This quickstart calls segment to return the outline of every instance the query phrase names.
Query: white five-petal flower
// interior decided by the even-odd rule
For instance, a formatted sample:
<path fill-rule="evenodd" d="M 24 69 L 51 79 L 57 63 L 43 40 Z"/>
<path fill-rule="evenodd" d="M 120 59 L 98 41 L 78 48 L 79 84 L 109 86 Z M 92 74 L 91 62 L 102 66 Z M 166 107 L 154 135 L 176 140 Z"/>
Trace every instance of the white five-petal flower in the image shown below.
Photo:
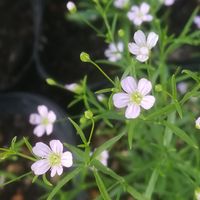
<path fill-rule="evenodd" d="M 114 62 L 115 62 L 121 59 L 122 58 L 122 54 L 124 47 L 123 42 L 118 42 L 117 44 L 114 43 L 110 43 L 108 47 L 108 49 L 106 49 L 104 53 L 106 57 L 107 57 L 109 61 Z"/>
<path fill-rule="evenodd" d="M 145 109 L 147 110 L 151 108 L 154 105 L 155 101 L 155 97 L 151 95 L 148 95 L 151 90 L 152 90 L 152 86 L 151 82 L 144 78 L 140 79 L 138 83 L 138 85 L 136 82 L 134 78 L 130 76 L 128 76 L 121 81 L 121 85 L 124 92 L 117 93 L 113 95 L 113 100 L 114 106 L 118 108 L 122 108 L 127 107 L 125 113 L 125 117 L 129 119 L 133 118 L 137 118 L 140 114 L 141 108 L 140 110 L 140 106 Z"/>
<path fill-rule="evenodd" d="M 170 6 L 174 4 L 175 0 L 164 0 L 164 5 L 166 6 Z"/>
<path fill-rule="evenodd" d="M 156 45 L 159 37 L 156 33 L 152 32 L 150 32 L 146 38 L 145 34 L 140 30 L 139 30 L 134 33 L 134 37 L 133 38 L 135 42 L 131 43 L 128 44 L 129 52 L 133 54 L 134 55 L 136 55 L 136 59 L 140 61 L 140 62 L 144 62 L 148 60 L 150 54 L 150 50 Z"/>
<path fill-rule="evenodd" d="M 115 0 L 114 2 L 114 6 L 117 8 L 122 9 L 126 7 L 129 1 L 130 0 Z"/>
<path fill-rule="evenodd" d="M 198 117 L 195 122 L 195 127 L 198 129 L 200 129 L 200 117 Z"/>
<path fill-rule="evenodd" d="M 127 14 L 128 17 L 130 21 L 132 21 L 136 26 L 140 26 L 143 22 L 148 22 L 153 20 L 153 16 L 149 14 L 150 7 L 149 4 L 145 3 L 143 3 L 139 6 L 132 6 L 130 11 Z"/>
<path fill-rule="evenodd" d="M 32 164 L 31 168 L 35 175 L 40 175 L 45 174 L 50 168 L 51 172 L 51 177 L 55 176 L 56 174 L 61 175 L 63 171 L 63 167 L 71 167 L 73 163 L 72 153 L 68 151 L 67 151 L 63 153 L 63 144 L 58 140 L 51 140 L 49 144 L 50 144 L 50 147 L 45 144 L 41 142 L 36 143 L 32 150 L 35 155 L 41 158 L 34 163 Z"/>
<path fill-rule="evenodd" d="M 200 30 L 200 16 L 196 16 L 194 19 L 194 23 L 196 24 L 197 28 L 199 28 Z"/>
<path fill-rule="evenodd" d="M 48 135 L 50 135 L 52 133 L 53 129 L 53 125 L 56 120 L 56 116 L 54 112 L 52 111 L 48 111 L 47 107 L 44 105 L 40 105 L 37 107 L 38 113 L 34 113 L 30 115 L 29 120 L 29 122 L 33 125 L 38 125 L 34 128 L 33 132 L 36 136 L 40 137 L 44 135 L 46 131 L 47 136 Z"/>

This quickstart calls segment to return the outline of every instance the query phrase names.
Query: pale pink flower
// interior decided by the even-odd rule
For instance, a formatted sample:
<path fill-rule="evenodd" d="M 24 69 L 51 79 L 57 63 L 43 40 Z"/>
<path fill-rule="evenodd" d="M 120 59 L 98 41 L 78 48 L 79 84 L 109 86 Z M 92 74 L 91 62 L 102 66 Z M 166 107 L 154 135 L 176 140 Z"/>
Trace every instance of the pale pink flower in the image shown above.
<path fill-rule="evenodd" d="M 109 154 L 107 150 L 102 151 L 101 153 L 97 158 L 103 165 L 107 166 L 108 164 Z"/>
<path fill-rule="evenodd" d="M 63 144 L 58 140 L 51 140 L 49 144 L 50 144 L 50 147 L 45 144 L 41 142 L 36 143 L 32 150 L 34 154 L 40 158 L 42 158 L 38 160 L 33 164 L 32 164 L 31 168 L 35 175 L 40 175 L 45 174 L 50 168 L 51 172 L 51 177 L 55 176 L 56 174 L 61 175 L 63 172 L 63 167 L 71 167 L 73 163 L 72 153 L 68 151 L 67 151 L 63 153 Z"/>
<path fill-rule="evenodd" d="M 104 53 L 106 57 L 107 57 L 109 61 L 114 62 L 115 62 L 121 59 L 122 58 L 122 54 L 124 47 L 123 43 L 121 42 L 116 43 L 118 44 L 112 43 L 110 43 L 108 47 L 108 49 L 106 49 Z"/>
<path fill-rule="evenodd" d="M 153 16 L 149 14 L 150 7 L 149 4 L 145 3 L 143 3 L 139 6 L 132 6 L 130 11 L 129 11 L 127 15 L 130 21 L 132 21 L 136 26 L 140 26 L 143 22 L 148 22 L 153 20 Z"/>
<path fill-rule="evenodd" d="M 196 24 L 197 28 L 199 28 L 200 30 L 200 16 L 196 16 L 194 19 L 194 23 Z"/>
<path fill-rule="evenodd" d="M 200 129 L 200 117 L 198 117 L 195 122 L 195 127 L 198 129 Z"/>
<path fill-rule="evenodd" d="M 74 2 L 70 1 L 68 1 L 66 5 L 66 6 L 69 11 L 69 12 L 73 13 L 76 12 L 76 6 Z"/>
<path fill-rule="evenodd" d="M 144 62 L 148 60 L 149 59 L 150 51 L 157 43 L 159 37 L 156 33 L 152 32 L 150 32 L 146 38 L 145 34 L 140 30 L 139 30 L 134 33 L 134 37 L 133 38 L 135 42 L 131 43 L 128 44 L 129 52 L 133 54 L 134 55 L 136 55 L 136 59 L 141 62 Z"/>
<path fill-rule="evenodd" d="M 115 0 L 114 2 L 114 6 L 117 8 L 121 9 L 125 8 L 128 4 L 129 0 Z"/>
<path fill-rule="evenodd" d="M 71 84 L 66 84 L 64 87 L 69 91 L 73 92 L 74 93 L 81 94 L 79 93 L 83 92 L 83 88 L 80 84 L 76 83 L 69 83 Z"/>
<path fill-rule="evenodd" d="M 43 136 L 45 133 L 45 131 L 47 135 L 50 135 L 52 133 L 53 129 L 53 125 L 56 120 L 56 116 L 54 112 L 52 111 L 48 111 L 47 107 L 44 105 L 40 105 L 37 107 L 38 113 L 34 113 L 30 115 L 29 120 L 29 121 L 32 125 L 36 125 L 36 126 L 33 131 L 34 134 L 39 137 Z"/>
<path fill-rule="evenodd" d="M 175 0 L 164 0 L 164 5 L 166 6 L 170 6 L 174 4 Z"/>
<path fill-rule="evenodd" d="M 188 84 L 185 82 L 181 82 L 177 84 L 177 88 L 180 93 L 182 94 L 186 93 L 188 88 Z"/>
<path fill-rule="evenodd" d="M 128 76 L 121 81 L 121 85 L 124 92 L 117 93 L 113 95 L 113 100 L 114 106 L 118 108 L 122 108 L 127 107 L 125 112 L 125 116 L 127 119 L 136 118 L 140 115 L 141 110 L 140 106 L 141 107 L 147 110 L 151 108 L 154 105 L 155 101 L 155 97 L 151 95 L 148 95 L 152 89 L 152 85 L 151 82 L 144 78 L 140 79 L 138 83 L 138 85 L 136 82 L 134 78 L 130 76 Z"/>

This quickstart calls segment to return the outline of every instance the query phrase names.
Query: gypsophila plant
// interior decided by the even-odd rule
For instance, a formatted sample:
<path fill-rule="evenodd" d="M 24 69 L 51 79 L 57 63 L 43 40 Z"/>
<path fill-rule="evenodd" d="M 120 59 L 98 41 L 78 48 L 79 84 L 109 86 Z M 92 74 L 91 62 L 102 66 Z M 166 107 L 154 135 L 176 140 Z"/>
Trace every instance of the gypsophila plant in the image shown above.
<path fill-rule="evenodd" d="M 167 0 L 136 1 L 128 0 L 83 0 L 85 1 L 67 2 L 66 9 L 66 18 L 74 23 L 81 23 L 90 28 L 96 35 L 96 39 L 102 38 L 107 45 L 107 49 L 101 49 L 105 56 L 104 58 L 94 58 L 86 49 L 80 49 L 80 60 L 96 68 L 102 76 L 104 83 L 101 88 L 95 89 L 88 84 L 87 69 L 85 69 L 86 76 L 77 83 L 70 83 L 63 85 L 56 80 L 46 79 L 49 85 L 57 86 L 74 94 L 74 98 L 68 107 L 76 106 L 78 102 L 82 102 L 84 107 L 78 116 L 71 116 L 69 119 L 81 141 L 76 145 L 71 145 L 67 141 L 51 140 L 49 146 L 43 142 L 32 144 L 25 138 L 18 141 L 14 138 L 10 146 L 0 148 L 1 162 L 14 157 L 21 157 L 30 161 L 30 170 L 25 174 L 13 177 L 2 171 L 0 187 L 4 187 L 8 184 L 26 177 L 32 177 L 33 182 L 41 186 L 41 181 L 46 192 L 42 198 L 47 200 L 60 199 L 75 200 L 81 194 L 86 194 L 86 199 L 123 200 L 183 200 L 200 199 L 199 189 L 200 185 L 200 116 L 199 98 L 200 94 L 200 73 L 177 64 L 172 59 L 176 52 L 188 45 L 193 46 L 200 46 L 199 6 L 194 10 L 184 27 L 179 33 L 172 33 L 166 18 L 171 8 L 177 1 Z M 49 111 L 45 105 L 39 105 L 35 112 L 30 115 L 29 122 L 36 126 L 33 131 L 34 137 L 42 137 L 45 133 L 49 136 L 53 131 L 54 123 L 63 123 L 62 119 L 58 119 L 53 111 Z M 22 150 L 24 144 L 31 154 L 24 154 Z M 194 50 L 191 54 L 199 58 L 200 54 Z M 51 180 L 54 176 L 59 177 L 55 180 Z M 104 71 L 105 65 L 108 73 Z M 91 193 L 96 193 L 92 198 Z M 184 57 L 180 55 L 180 60 Z"/>

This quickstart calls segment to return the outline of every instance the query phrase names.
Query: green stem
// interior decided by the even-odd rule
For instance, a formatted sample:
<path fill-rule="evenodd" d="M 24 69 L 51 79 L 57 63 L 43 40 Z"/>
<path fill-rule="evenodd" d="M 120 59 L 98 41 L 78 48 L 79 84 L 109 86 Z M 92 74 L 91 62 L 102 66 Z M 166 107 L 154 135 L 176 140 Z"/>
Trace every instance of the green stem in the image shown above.
<path fill-rule="evenodd" d="M 88 146 L 90 144 L 91 140 L 94 130 L 94 126 L 95 124 L 93 119 L 91 119 L 92 124 L 92 128 L 91 129 L 89 138 L 88 142 Z"/>
<path fill-rule="evenodd" d="M 19 156 L 27 159 L 35 162 L 36 160 L 37 162 L 37 159 L 26 155 L 21 153 L 15 152 L 13 153 Z"/>
<path fill-rule="evenodd" d="M 90 59 L 90 63 L 94 65 L 107 79 L 114 85 L 115 85 L 114 81 L 101 69 L 101 67 L 91 60 Z"/>

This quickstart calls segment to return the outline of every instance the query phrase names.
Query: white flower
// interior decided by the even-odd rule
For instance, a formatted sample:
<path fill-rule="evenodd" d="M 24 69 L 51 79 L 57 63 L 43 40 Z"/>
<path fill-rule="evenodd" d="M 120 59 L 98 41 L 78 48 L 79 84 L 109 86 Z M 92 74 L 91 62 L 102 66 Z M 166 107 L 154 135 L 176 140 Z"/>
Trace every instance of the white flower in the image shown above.
<path fill-rule="evenodd" d="M 44 105 L 39 105 L 37 108 L 39 114 L 35 113 L 31 114 L 29 118 L 29 122 L 34 125 L 38 125 L 34 128 L 33 132 L 36 136 L 40 137 L 44 135 L 46 131 L 47 136 L 48 135 L 50 135 L 52 133 L 53 129 L 53 125 L 56 120 L 56 116 L 54 112 L 52 111 L 48 111 L 47 107 Z"/>
<path fill-rule="evenodd" d="M 75 6 L 74 2 L 70 1 L 68 2 L 67 2 L 66 6 L 69 11 L 69 12 L 73 13 L 76 12 L 76 4 Z"/>
<path fill-rule="evenodd" d="M 185 82 L 181 82 L 177 84 L 177 88 L 180 93 L 182 94 L 186 93 L 188 88 L 188 84 Z"/>
<path fill-rule="evenodd" d="M 104 165 L 107 166 L 108 164 L 108 162 L 109 154 L 107 150 L 103 150 L 105 151 L 102 151 L 100 155 L 99 155 L 97 159 Z"/>
<path fill-rule="evenodd" d="M 153 16 L 149 14 L 148 15 L 150 8 L 149 4 L 145 3 L 143 3 L 139 6 L 132 6 L 130 11 L 129 11 L 127 15 L 130 21 L 131 21 L 137 26 L 139 26 L 144 22 L 152 21 L 153 20 Z"/>
<path fill-rule="evenodd" d="M 130 76 L 128 76 L 121 81 L 121 85 L 124 92 L 117 93 L 113 95 L 113 102 L 116 108 L 122 108 L 127 107 L 125 113 L 125 117 L 129 119 L 132 118 L 137 118 L 140 114 L 140 106 L 145 109 L 147 110 L 149 109 L 154 105 L 155 101 L 155 97 L 147 94 L 152 90 L 152 86 L 151 82 L 144 78 L 143 78 L 139 80 L 138 85 L 136 82 L 134 78 Z"/>
<path fill-rule="evenodd" d="M 68 90 L 70 91 L 78 94 L 82 92 L 83 89 L 81 85 L 76 83 L 72 83 L 70 84 L 66 84 L 64 87 Z"/>
<path fill-rule="evenodd" d="M 199 29 L 200 29 L 200 16 L 196 16 L 194 19 L 194 22 Z"/>
<path fill-rule="evenodd" d="M 106 49 L 104 53 L 106 57 L 107 57 L 109 61 L 114 62 L 115 62 L 121 59 L 122 58 L 122 54 L 124 47 L 123 43 L 121 42 L 116 43 L 118 44 L 112 43 L 110 43 L 108 49 Z"/>
<path fill-rule="evenodd" d="M 151 49 L 155 46 L 157 42 L 159 37 L 156 33 L 152 32 L 150 32 L 146 38 L 145 34 L 140 30 L 139 30 L 134 33 L 134 37 L 133 38 L 135 42 L 131 43 L 128 44 L 129 51 L 134 55 L 136 55 L 136 59 L 140 61 L 140 62 L 144 62 L 148 60 L 150 52 Z"/>
<path fill-rule="evenodd" d="M 38 160 L 33 164 L 32 164 L 31 168 L 35 175 L 40 175 L 45 174 L 50 168 L 51 172 L 51 177 L 55 176 L 56 174 L 61 175 L 63 171 L 63 167 L 71 167 L 73 163 L 72 153 L 68 151 L 67 151 L 63 153 L 63 147 L 62 143 L 58 140 L 51 140 L 50 143 L 50 147 L 45 144 L 41 142 L 36 143 L 32 150 L 35 155 L 41 158 L 42 159 Z"/>
<path fill-rule="evenodd" d="M 174 4 L 175 0 L 164 0 L 164 5 L 166 6 L 170 6 Z"/>
<path fill-rule="evenodd" d="M 121 9 L 125 8 L 129 1 L 130 0 L 115 0 L 114 2 L 114 6 L 117 8 Z"/>
<path fill-rule="evenodd" d="M 195 127 L 198 129 L 200 129 L 200 118 L 199 116 L 195 122 Z"/>

